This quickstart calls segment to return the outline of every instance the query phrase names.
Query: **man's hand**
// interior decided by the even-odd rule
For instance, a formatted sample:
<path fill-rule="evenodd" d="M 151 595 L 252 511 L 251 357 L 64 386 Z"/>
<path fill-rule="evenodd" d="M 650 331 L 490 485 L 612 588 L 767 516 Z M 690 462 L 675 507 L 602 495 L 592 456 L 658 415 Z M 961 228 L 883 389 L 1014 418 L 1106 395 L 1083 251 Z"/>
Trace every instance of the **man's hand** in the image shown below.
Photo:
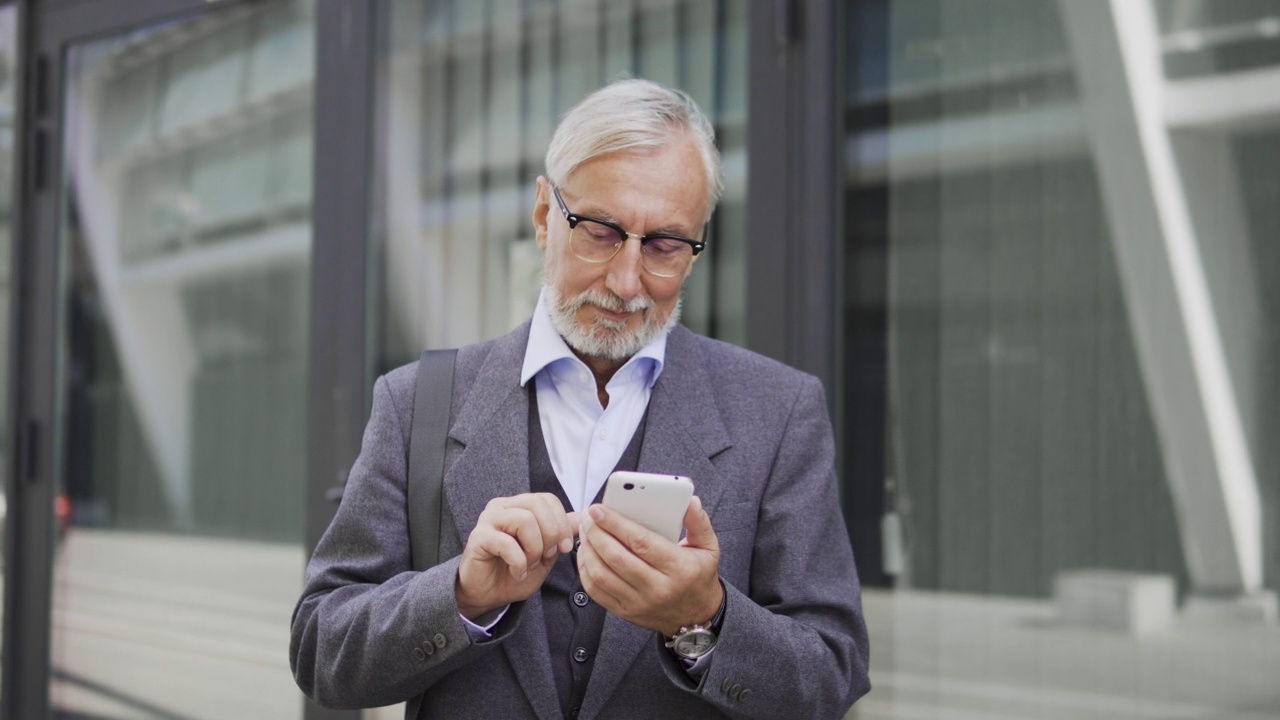
<path fill-rule="evenodd" d="M 719 545 L 708 515 L 695 495 L 685 515 L 686 538 L 677 545 L 602 505 L 593 505 L 587 510 L 591 522 L 584 521 L 577 560 L 581 579 L 588 595 L 614 614 L 636 625 L 655 630 L 669 636 L 676 634 L 682 626 L 712 621 L 723 599 L 723 589 L 718 579 Z"/>
<path fill-rule="evenodd" d="M 560 501 L 551 493 L 531 493 L 491 500 L 479 517 L 461 556 L 455 593 L 460 614 L 472 621 L 491 611 L 526 599 L 538 590 L 554 565 L 559 554 L 571 551 L 578 528 L 578 514 L 572 512 L 566 513 Z"/>

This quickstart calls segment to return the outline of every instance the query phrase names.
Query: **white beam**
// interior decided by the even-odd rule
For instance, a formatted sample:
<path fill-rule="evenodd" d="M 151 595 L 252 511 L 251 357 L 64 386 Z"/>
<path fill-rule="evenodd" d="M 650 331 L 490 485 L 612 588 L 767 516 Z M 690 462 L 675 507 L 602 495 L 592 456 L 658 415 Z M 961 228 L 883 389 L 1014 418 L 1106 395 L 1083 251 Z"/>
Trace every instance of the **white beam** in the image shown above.
<path fill-rule="evenodd" d="M 1059 7 L 1076 62 L 1092 146 L 1141 370 L 1162 450 L 1188 568 L 1196 592 L 1246 594 L 1260 590 L 1262 578 L 1262 537 L 1259 493 L 1205 271 L 1187 192 L 1179 173 L 1166 116 L 1167 83 L 1163 76 L 1159 36 L 1152 3 L 1135 0 L 1059 0 Z"/>
<path fill-rule="evenodd" d="M 68 96 L 66 139 L 68 172 L 86 253 L 121 364 L 127 392 L 137 414 L 142 433 L 163 482 L 169 505 L 180 528 L 191 521 L 190 434 L 191 377 L 196 365 L 195 349 L 175 285 L 161 286 L 146 292 L 126 287 L 122 279 L 121 242 L 118 206 L 119 178 L 104 177 L 96 160 L 96 133 L 100 119 L 94 113 L 99 104 L 98 85 L 73 76 L 73 91 Z"/>
<path fill-rule="evenodd" d="M 1168 83 L 1163 92 L 1163 113 L 1166 124 L 1174 130 L 1207 129 L 1225 130 L 1261 126 L 1274 126 L 1280 122 L 1280 67 L 1271 66 L 1263 69 L 1208 76 Z"/>

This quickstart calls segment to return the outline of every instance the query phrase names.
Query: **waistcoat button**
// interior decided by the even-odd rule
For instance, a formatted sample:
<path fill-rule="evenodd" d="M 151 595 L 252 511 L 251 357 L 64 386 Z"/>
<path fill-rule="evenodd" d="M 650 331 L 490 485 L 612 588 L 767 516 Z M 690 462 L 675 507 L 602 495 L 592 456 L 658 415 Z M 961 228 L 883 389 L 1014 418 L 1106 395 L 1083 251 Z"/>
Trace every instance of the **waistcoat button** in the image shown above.
<path fill-rule="evenodd" d="M 589 599 L 586 593 L 582 591 L 574 592 L 573 599 L 574 604 L 580 607 L 585 607 L 589 603 Z"/>
<path fill-rule="evenodd" d="M 574 660 L 580 663 L 585 663 L 588 658 L 588 651 L 583 647 L 579 647 L 574 650 L 573 657 Z"/>

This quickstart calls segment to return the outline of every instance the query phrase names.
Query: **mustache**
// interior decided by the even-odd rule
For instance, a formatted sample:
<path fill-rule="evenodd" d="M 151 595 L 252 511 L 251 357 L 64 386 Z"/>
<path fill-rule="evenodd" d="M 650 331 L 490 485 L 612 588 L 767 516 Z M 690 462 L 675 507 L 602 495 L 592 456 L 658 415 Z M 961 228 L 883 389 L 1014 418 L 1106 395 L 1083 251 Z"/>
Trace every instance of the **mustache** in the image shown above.
<path fill-rule="evenodd" d="M 566 310 L 572 313 L 589 304 L 599 307 L 612 312 L 622 312 L 629 313 L 647 311 L 654 307 L 654 302 L 649 296 L 638 296 L 628 301 L 622 299 L 614 294 L 602 291 L 588 290 L 577 295 L 568 302 Z"/>

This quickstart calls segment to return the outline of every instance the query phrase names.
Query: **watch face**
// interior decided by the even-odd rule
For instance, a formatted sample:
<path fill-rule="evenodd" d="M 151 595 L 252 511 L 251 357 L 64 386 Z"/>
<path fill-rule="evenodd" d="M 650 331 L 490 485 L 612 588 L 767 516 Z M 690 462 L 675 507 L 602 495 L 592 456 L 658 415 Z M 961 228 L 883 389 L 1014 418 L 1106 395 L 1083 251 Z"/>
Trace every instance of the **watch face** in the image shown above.
<path fill-rule="evenodd" d="M 703 629 L 697 629 L 685 633 L 676 639 L 673 650 L 679 655 L 686 658 L 695 659 L 707 654 L 715 647 L 717 637 L 711 631 Z"/>

